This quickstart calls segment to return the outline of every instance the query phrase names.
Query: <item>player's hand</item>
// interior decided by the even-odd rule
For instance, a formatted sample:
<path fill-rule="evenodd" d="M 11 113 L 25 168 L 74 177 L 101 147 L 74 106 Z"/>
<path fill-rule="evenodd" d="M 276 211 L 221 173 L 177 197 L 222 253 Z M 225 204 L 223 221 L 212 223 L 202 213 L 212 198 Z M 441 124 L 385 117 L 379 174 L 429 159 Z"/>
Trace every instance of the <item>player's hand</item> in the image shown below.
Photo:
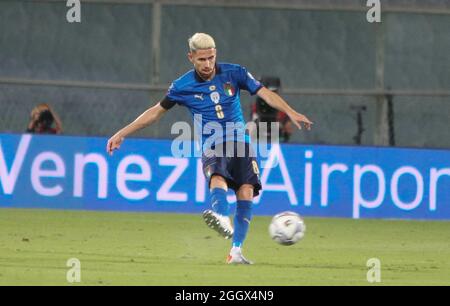
<path fill-rule="evenodd" d="M 313 124 L 307 117 L 299 113 L 295 112 L 291 113 L 293 114 L 288 114 L 289 117 L 294 124 L 301 130 L 302 128 L 302 123 L 308 129 L 306 130 L 311 130 L 311 127 Z"/>
<path fill-rule="evenodd" d="M 114 150 L 119 149 L 124 140 L 124 137 L 119 134 L 115 134 L 117 135 L 112 136 L 108 141 L 106 149 L 107 153 L 111 155 L 112 157 Z"/>

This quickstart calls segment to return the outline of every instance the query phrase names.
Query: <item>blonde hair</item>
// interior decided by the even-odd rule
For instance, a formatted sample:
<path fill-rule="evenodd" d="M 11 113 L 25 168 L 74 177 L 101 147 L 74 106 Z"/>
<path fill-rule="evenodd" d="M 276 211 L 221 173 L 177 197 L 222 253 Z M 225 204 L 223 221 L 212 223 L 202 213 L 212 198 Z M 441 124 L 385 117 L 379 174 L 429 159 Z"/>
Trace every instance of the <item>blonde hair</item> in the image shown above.
<path fill-rule="evenodd" d="M 216 48 L 214 39 L 209 35 L 204 33 L 195 33 L 192 37 L 188 39 L 189 48 L 190 52 L 193 52 L 198 50 Z"/>

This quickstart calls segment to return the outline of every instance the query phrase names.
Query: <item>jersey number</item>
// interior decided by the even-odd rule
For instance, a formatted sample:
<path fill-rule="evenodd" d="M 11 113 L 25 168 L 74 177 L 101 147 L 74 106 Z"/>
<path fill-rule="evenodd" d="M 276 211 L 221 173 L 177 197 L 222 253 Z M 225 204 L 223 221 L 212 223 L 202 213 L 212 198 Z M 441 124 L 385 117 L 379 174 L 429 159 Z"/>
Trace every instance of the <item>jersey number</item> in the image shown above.
<path fill-rule="evenodd" d="M 225 117 L 223 111 L 222 106 L 220 105 L 216 105 L 216 108 L 215 106 L 217 116 L 219 119 L 223 119 Z"/>

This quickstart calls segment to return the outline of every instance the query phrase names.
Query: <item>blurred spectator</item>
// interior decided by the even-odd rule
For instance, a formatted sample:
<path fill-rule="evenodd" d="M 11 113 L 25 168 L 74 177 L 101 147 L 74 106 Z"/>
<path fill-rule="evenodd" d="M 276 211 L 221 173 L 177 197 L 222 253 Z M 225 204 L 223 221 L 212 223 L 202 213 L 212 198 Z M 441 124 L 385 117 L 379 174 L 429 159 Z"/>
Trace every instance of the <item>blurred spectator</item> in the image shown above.
<path fill-rule="evenodd" d="M 60 134 L 62 131 L 62 125 L 61 121 L 58 116 L 51 108 L 48 104 L 43 103 L 36 106 L 32 111 L 30 117 L 30 121 L 26 133 L 48 134 Z"/>
<path fill-rule="evenodd" d="M 263 135 L 260 135 L 259 126 L 258 127 L 259 122 L 267 122 L 267 136 L 271 138 L 272 132 L 279 133 L 280 141 L 283 142 L 289 142 L 290 137 L 293 131 L 293 127 L 292 123 L 289 118 L 284 112 L 280 112 L 273 108 L 269 105 L 261 98 L 257 97 L 256 101 L 252 104 L 251 109 L 252 118 L 251 120 L 257 124 L 257 129 L 256 133 L 258 138 Z M 260 82 L 268 89 L 278 94 L 280 93 L 281 85 L 280 78 L 276 77 L 265 76 L 260 79 Z M 279 131 L 271 131 L 271 122 L 279 122 Z"/>

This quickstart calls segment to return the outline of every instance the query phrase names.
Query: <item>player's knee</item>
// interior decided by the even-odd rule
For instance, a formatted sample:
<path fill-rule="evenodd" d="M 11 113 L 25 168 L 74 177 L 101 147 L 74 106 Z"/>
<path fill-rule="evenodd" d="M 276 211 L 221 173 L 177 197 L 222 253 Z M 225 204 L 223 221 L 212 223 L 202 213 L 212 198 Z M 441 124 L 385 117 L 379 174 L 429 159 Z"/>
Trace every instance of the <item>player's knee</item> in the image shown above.
<path fill-rule="evenodd" d="M 210 189 L 220 188 L 226 190 L 228 190 L 228 186 L 226 180 L 222 176 L 218 175 L 213 175 L 211 179 L 210 185 Z"/>
<path fill-rule="evenodd" d="M 253 200 L 254 194 L 254 187 L 251 185 L 250 185 L 247 184 L 240 187 L 237 193 L 238 200 L 251 201 Z"/>

